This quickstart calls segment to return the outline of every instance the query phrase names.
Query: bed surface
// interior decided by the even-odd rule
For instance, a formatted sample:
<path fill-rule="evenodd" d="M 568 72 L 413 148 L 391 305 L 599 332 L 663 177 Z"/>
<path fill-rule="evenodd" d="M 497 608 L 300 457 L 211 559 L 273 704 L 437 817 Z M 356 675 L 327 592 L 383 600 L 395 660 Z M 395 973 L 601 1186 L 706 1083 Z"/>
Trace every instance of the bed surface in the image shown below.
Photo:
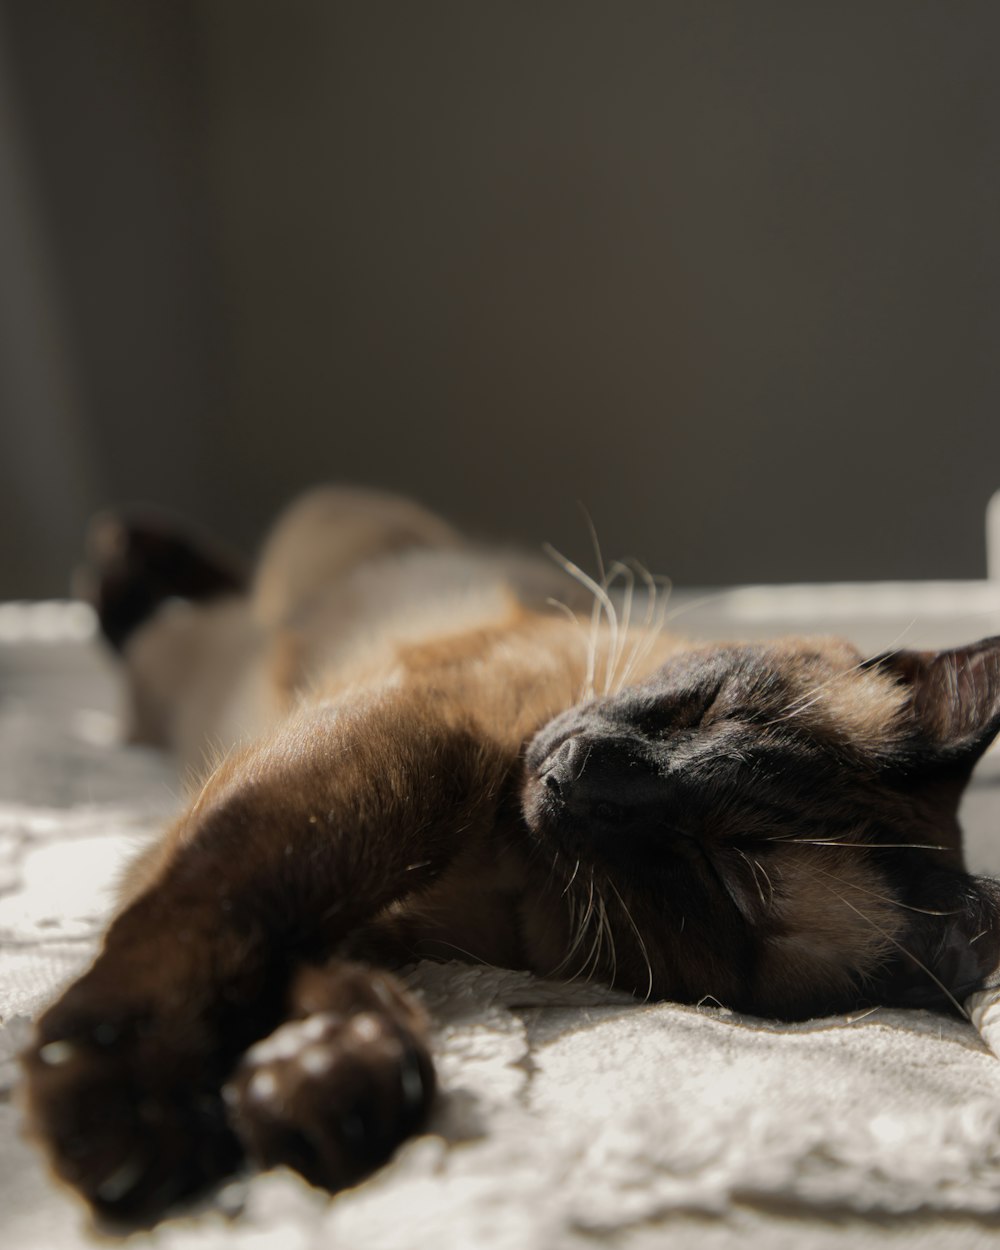
<path fill-rule="evenodd" d="M 421 964 L 410 977 L 435 1017 L 442 1097 L 429 1133 L 405 1146 L 381 1174 L 331 1200 L 284 1171 L 233 1182 L 204 1205 L 133 1237 L 128 1244 L 198 1250 L 219 1246 L 264 1250 L 504 1247 L 545 1250 L 589 1246 L 806 1247 L 887 1245 L 939 1247 L 1000 1246 L 1000 1063 L 987 1043 L 994 1035 L 988 1002 L 975 1024 L 930 1013 L 883 1010 L 783 1027 L 712 1007 L 644 1006 L 588 986 L 547 986 L 517 974 L 467 966 Z M 13 1057 L 28 1035 L 30 1018 L 92 957 L 122 861 L 176 811 L 181 788 L 168 760 L 118 742 L 116 674 L 88 636 L 90 619 L 79 605 L 0 605 L 0 1237 L 17 1250 L 102 1245 L 77 1202 L 49 1181 L 39 1158 L 20 1138 Z M 750 588 L 714 596 L 680 595 L 675 629 L 701 637 L 761 637 L 783 632 L 837 632 L 874 651 L 894 645 L 941 646 L 1000 632 L 1000 592 L 986 583 L 902 587 Z M 994 751 L 981 764 L 965 807 L 971 868 L 1000 873 L 1000 754 Z"/>

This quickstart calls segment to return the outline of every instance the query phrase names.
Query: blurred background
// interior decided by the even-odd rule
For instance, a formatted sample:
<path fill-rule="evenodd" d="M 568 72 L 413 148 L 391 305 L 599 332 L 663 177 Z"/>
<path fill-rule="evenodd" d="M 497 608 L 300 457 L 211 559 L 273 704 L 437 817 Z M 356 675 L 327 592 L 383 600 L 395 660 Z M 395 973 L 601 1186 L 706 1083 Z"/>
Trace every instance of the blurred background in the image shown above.
<path fill-rule="evenodd" d="M 148 499 L 194 517 L 251 551 L 273 511 L 300 487 L 330 478 L 410 492 L 477 532 L 588 552 L 578 500 L 587 504 L 608 553 L 636 555 L 682 584 L 839 579 L 977 577 L 984 573 L 983 510 L 1000 479 L 1000 6 L 993 0 L 722 0 L 594 3 L 410 0 L 0 0 L 0 597 L 63 594 L 88 514 L 105 504 Z"/>

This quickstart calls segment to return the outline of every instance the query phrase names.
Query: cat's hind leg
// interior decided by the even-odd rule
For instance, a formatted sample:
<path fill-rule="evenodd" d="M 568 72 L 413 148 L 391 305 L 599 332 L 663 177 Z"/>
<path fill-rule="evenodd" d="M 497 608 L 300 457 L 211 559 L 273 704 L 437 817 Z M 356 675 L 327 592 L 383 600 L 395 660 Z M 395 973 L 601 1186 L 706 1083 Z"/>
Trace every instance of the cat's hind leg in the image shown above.
<path fill-rule="evenodd" d="M 134 512 L 105 512 L 95 516 L 88 527 L 83 565 L 76 572 L 76 591 L 94 606 L 102 633 L 113 648 L 121 653 L 133 636 L 166 601 L 177 599 L 199 604 L 245 591 L 247 577 L 239 559 L 218 543 L 161 514 L 148 509 Z"/>
<path fill-rule="evenodd" d="M 166 747 L 176 751 L 186 766 L 200 769 L 204 762 L 206 733 L 216 733 L 220 716 L 249 661 L 253 640 L 246 589 L 247 577 L 238 559 L 218 543 L 159 513 L 147 510 L 131 512 L 104 512 L 94 517 L 88 529 L 83 560 L 74 577 L 74 591 L 93 606 L 103 637 L 120 659 L 125 680 L 124 730 L 127 740 Z"/>

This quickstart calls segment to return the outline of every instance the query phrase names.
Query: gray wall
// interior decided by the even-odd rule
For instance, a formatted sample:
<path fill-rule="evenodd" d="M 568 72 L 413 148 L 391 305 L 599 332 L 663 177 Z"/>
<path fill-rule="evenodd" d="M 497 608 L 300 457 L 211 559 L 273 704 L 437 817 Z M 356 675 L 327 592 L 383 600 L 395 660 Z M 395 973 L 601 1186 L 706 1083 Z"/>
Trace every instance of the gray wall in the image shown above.
<path fill-rule="evenodd" d="M 258 3 L 254 0 L 1 0 L 0 46 L 10 70 L 7 132 L 24 159 L 0 186 L 9 251 L 22 257 L 20 283 L 60 332 L 35 345 L 19 294 L 0 294 L 8 353 L 23 363 L 17 388 L 0 378 L 0 456 L 21 487 L 0 502 L 0 594 L 58 591 L 86 509 L 108 499 L 151 498 L 186 511 L 251 545 L 270 512 L 300 485 L 330 477 L 406 489 L 480 530 L 587 551 L 577 500 L 587 503 L 608 551 L 637 554 L 681 582 L 982 575 L 982 508 L 1000 481 L 1000 74 L 1000 6 L 992 0 L 616 3 Z M 51 429 L 49 465 L 23 432 Z"/>

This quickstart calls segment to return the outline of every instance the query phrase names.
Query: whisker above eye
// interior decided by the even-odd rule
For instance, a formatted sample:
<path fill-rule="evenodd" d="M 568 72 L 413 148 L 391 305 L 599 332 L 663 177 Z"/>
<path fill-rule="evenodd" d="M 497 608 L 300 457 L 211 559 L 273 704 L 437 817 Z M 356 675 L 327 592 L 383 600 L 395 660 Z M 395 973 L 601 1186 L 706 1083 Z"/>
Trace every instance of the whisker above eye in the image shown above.
<path fill-rule="evenodd" d="M 863 670 L 869 664 L 865 658 L 844 670 L 835 672 L 828 678 L 809 690 L 792 698 L 772 720 L 763 723 L 766 727 L 793 718 L 817 702 L 823 691 L 837 680 L 850 678 Z M 902 649 L 900 644 L 917 619 L 913 618 L 896 637 L 883 654 L 885 659 L 897 653 Z"/>
<path fill-rule="evenodd" d="M 564 602 L 554 597 L 548 597 L 545 602 L 550 606 L 562 612 L 572 623 L 579 633 L 585 656 L 590 657 L 590 651 L 593 640 L 575 612 Z M 580 692 L 578 702 L 591 696 L 593 692 L 587 685 L 585 680 L 584 687 Z"/>
<path fill-rule="evenodd" d="M 623 658 L 625 645 L 630 625 L 635 587 L 635 574 L 628 564 L 615 560 L 604 579 L 603 584 L 609 592 L 619 576 L 625 577 L 625 595 L 618 638 L 608 664 L 608 671 L 606 677 L 606 693 L 620 689 L 620 683 L 616 684 L 619 666 Z"/>
<path fill-rule="evenodd" d="M 544 543 L 543 550 L 571 576 L 594 595 L 595 602 L 592 617 L 592 643 L 590 660 L 588 666 L 588 684 L 592 694 L 596 675 L 596 652 L 597 630 L 602 608 L 607 617 L 610 633 L 610 654 L 614 655 L 618 643 L 619 627 L 617 614 L 613 603 L 605 588 L 576 564 L 548 543 Z M 605 671 L 605 693 L 607 693 L 608 674 L 606 662 Z"/>
<path fill-rule="evenodd" d="M 635 643 L 619 677 L 618 690 L 622 689 L 628 680 L 640 656 L 643 645 L 650 648 L 664 625 L 662 619 L 653 631 L 653 623 L 656 617 L 657 605 L 657 590 L 656 579 L 638 560 L 630 559 L 627 563 L 634 572 L 638 574 L 643 581 L 647 591 L 645 616 L 641 628 L 638 632 Z"/>
<path fill-rule="evenodd" d="M 606 579 L 604 559 L 594 520 L 589 510 L 582 500 L 577 500 L 578 505 L 586 523 L 593 547 L 599 575 L 602 584 L 606 584 Z"/>
<path fill-rule="evenodd" d="M 647 618 L 639 635 L 619 681 L 619 690 L 631 678 L 636 668 L 647 659 L 663 632 L 668 616 L 667 608 L 672 591 L 673 584 L 670 578 L 650 574 L 640 565 L 640 572 L 650 590 L 649 600 L 647 604 Z M 657 583 L 663 586 L 662 602 L 657 610 Z"/>

